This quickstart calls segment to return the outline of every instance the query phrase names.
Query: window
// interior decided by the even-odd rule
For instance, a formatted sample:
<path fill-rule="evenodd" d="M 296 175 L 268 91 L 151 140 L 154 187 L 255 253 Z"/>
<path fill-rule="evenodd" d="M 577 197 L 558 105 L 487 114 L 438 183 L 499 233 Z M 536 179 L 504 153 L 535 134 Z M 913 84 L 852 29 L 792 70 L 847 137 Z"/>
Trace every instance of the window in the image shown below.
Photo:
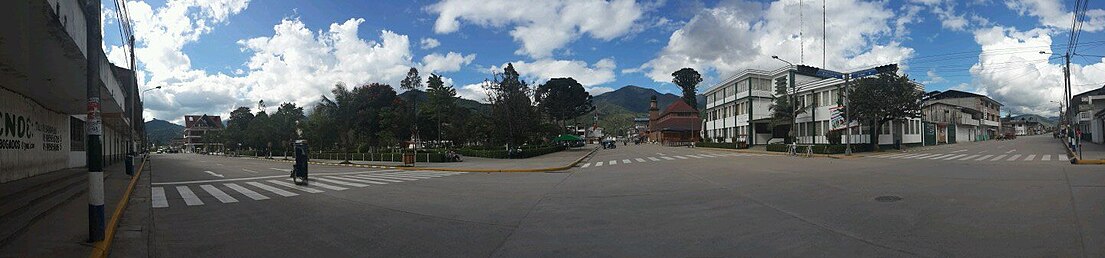
<path fill-rule="evenodd" d="M 822 94 L 820 93 L 816 93 L 816 92 L 806 96 L 809 96 L 811 104 L 810 106 L 813 107 L 817 107 L 821 106 L 821 98 Z"/>
<path fill-rule="evenodd" d="M 771 91 L 772 81 L 771 79 L 753 78 L 751 78 L 752 84 L 752 90 L 765 91 Z"/>

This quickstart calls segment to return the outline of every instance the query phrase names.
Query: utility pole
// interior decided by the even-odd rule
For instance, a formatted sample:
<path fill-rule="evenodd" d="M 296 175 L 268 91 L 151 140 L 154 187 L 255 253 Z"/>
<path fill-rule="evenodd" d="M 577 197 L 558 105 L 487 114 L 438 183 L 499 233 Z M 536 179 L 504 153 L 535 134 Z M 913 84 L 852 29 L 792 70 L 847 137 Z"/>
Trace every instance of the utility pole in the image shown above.
<path fill-rule="evenodd" d="M 845 156 L 852 156 L 851 141 L 851 137 L 850 116 L 850 96 L 849 91 L 851 75 L 849 74 L 844 74 L 845 80 L 844 94 L 842 94 L 844 97 L 845 113 L 845 117 L 844 121 L 846 130 L 846 143 Z"/>
<path fill-rule="evenodd" d="M 89 193 L 88 224 L 89 242 L 104 241 L 105 227 L 103 166 L 102 125 L 100 103 L 100 59 L 102 35 L 100 33 L 100 10 L 101 0 L 89 0 L 84 7 L 86 22 L 86 57 L 87 117 L 86 121 L 87 139 L 88 144 L 86 153 L 87 165 L 89 173 Z"/>

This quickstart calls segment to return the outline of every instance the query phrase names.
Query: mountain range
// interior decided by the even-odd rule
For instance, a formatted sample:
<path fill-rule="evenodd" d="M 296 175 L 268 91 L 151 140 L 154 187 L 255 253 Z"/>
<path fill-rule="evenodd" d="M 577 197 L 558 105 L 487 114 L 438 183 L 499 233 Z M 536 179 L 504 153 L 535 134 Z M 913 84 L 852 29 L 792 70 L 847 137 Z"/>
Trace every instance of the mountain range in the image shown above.
<path fill-rule="evenodd" d="M 166 145 L 174 138 L 179 138 L 183 136 L 184 126 L 178 125 L 167 121 L 154 118 L 153 120 L 145 122 L 145 126 L 150 142 L 159 145 Z"/>

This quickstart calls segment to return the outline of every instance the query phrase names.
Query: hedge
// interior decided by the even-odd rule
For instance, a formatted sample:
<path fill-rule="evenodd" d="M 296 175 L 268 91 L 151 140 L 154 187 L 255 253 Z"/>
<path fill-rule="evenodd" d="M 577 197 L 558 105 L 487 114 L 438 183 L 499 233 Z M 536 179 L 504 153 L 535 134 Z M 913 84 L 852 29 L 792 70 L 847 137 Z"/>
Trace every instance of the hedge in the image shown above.
<path fill-rule="evenodd" d="M 563 146 L 550 145 L 548 146 L 539 146 L 522 148 L 519 153 L 515 153 L 512 158 L 507 151 L 503 148 L 490 149 L 484 148 L 469 148 L 459 149 L 457 153 L 465 156 L 489 158 L 504 159 L 511 158 L 517 159 L 534 157 L 561 151 L 567 148 Z"/>
<path fill-rule="evenodd" d="M 737 143 L 728 143 L 706 142 L 698 142 L 700 143 L 696 143 L 696 147 L 715 148 L 733 149 L 737 149 Z"/>

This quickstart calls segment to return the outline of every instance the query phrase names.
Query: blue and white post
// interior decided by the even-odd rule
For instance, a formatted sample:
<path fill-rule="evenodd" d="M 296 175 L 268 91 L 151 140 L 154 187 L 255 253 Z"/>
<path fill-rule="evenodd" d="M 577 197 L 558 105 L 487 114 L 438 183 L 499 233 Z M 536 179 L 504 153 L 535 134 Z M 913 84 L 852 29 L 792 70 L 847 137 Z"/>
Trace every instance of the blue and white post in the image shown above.
<path fill-rule="evenodd" d="M 87 117 L 86 121 L 87 139 L 87 148 L 86 155 L 89 174 L 89 197 L 88 220 L 89 242 L 103 241 L 105 237 L 104 186 L 103 171 L 102 125 L 100 103 L 100 59 L 102 35 L 100 33 L 100 10 L 101 0 L 88 0 L 84 9 L 86 14 L 87 58 L 86 82 L 87 86 Z"/>

